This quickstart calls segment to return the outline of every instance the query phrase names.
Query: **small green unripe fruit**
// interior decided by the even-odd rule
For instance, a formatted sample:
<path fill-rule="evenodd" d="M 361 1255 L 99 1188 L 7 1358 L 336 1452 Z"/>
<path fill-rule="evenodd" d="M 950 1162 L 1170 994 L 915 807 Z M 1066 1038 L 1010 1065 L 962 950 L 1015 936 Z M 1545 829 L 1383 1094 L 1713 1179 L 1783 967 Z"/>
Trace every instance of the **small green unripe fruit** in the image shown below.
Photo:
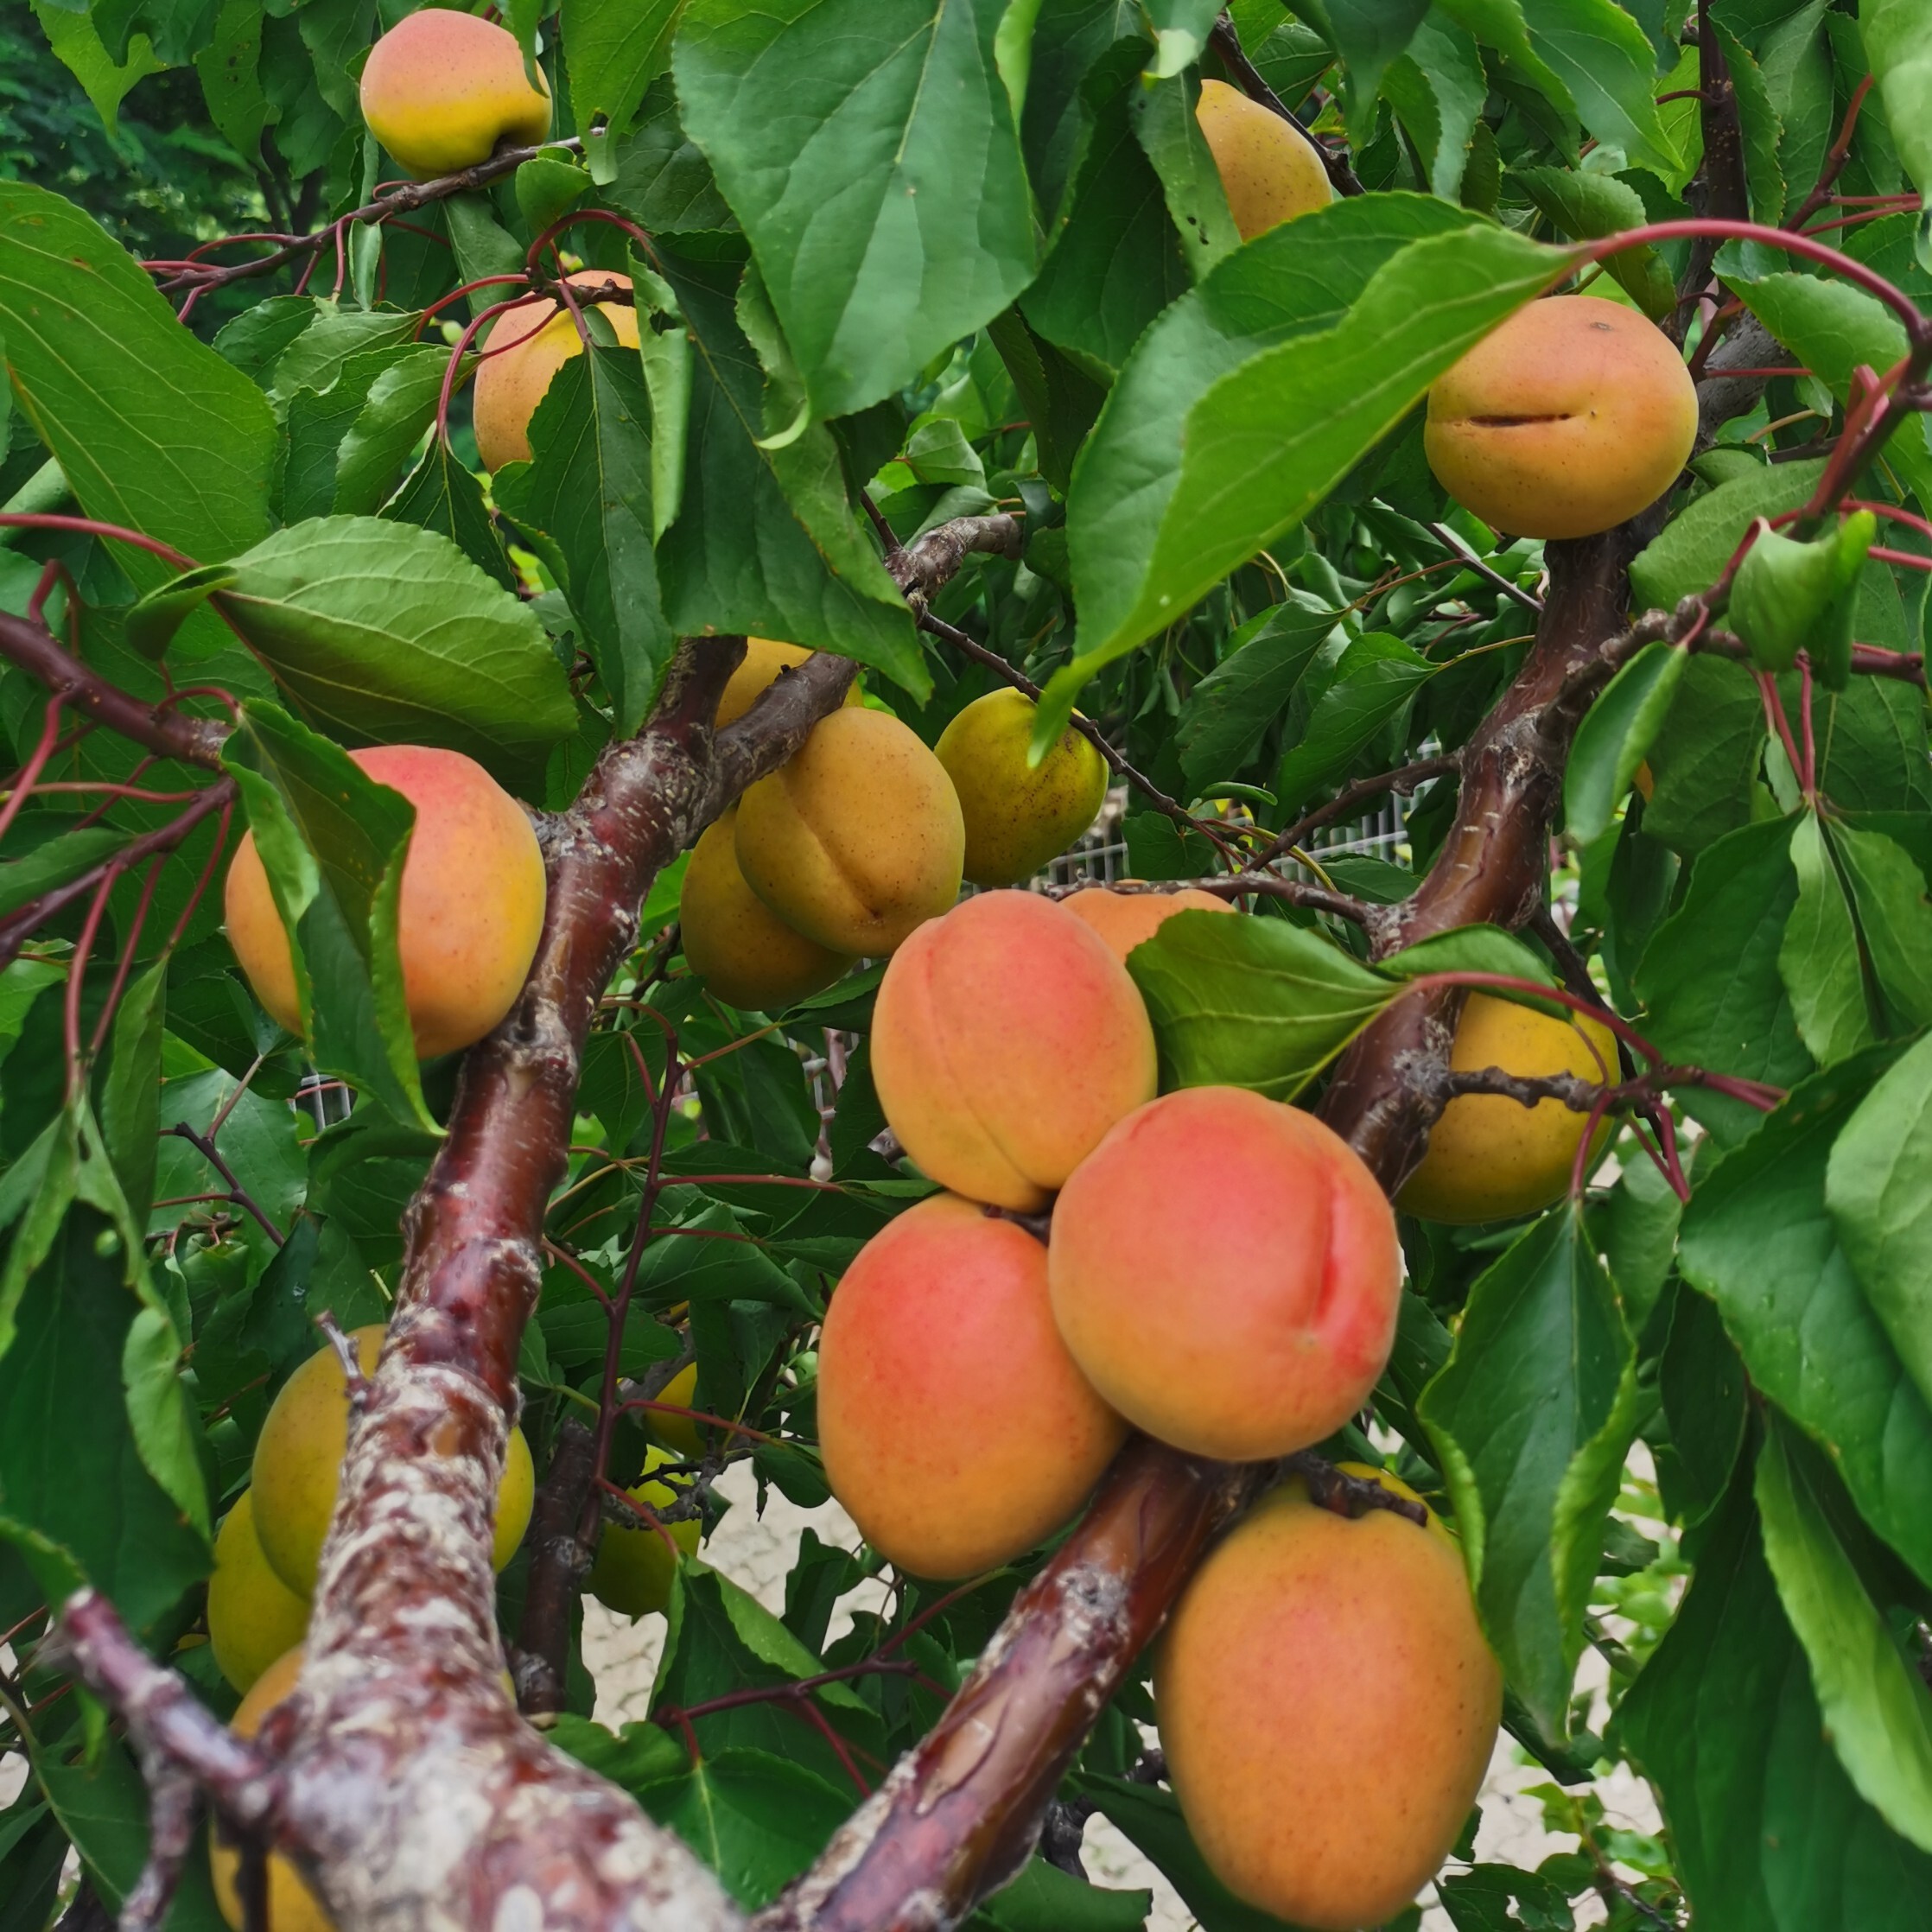
<path fill-rule="evenodd" d="M 694 1518 L 667 1523 L 660 1529 L 606 1525 L 588 1582 L 588 1590 L 610 1609 L 634 1618 L 666 1607 L 677 1561 L 665 1539 L 685 1556 L 696 1554 L 702 1526 Z M 647 1509 L 663 1509 L 677 1501 L 679 1491 L 689 1486 L 689 1479 L 651 1480 L 650 1471 L 683 1459 L 672 1452 L 653 1446 L 646 1450 L 643 1480 L 627 1490 L 630 1497 Z"/>
<path fill-rule="evenodd" d="M 1070 728 L 1064 730 L 1038 766 L 1028 769 L 1027 753 L 1037 713 L 1036 704 L 1017 690 L 1005 690 L 982 696 L 952 719 L 937 743 L 937 755 L 954 783 L 965 824 L 964 877 L 988 888 L 1016 885 L 1032 877 L 1089 829 L 1104 800 L 1108 778 L 1106 762 L 1090 741 Z"/>
<path fill-rule="evenodd" d="M 307 1598 L 315 1591 L 321 1548 L 334 1510 L 348 1432 L 349 1404 L 344 1370 L 333 1346 L 325 1346 L 294 1372 L 271 1406 L 257 1443 L 253 1465 L 253 1528 L 270 1565 L 290 1589 Z M 511 1429 L 498 1500 L 492 1561 L 499 1571 L 509 1562 L 527 1528 L 534 1497 L 534 1473 L 529 1446 L 520 1429 Z M 363 1372 L 374 1373 L 384 1331 L 379 1324 L 351 1331 Z"/>
<path fill-rule="evenodd" d="M 208 1585 L 207 1617 L 210 1642 L 217 1664 L 236 1692 L 245 1694 L 274 1662 L 304 1641 L 309 1613 L 308 1599 L 287 1587 L 267 1560 L 254 1528 L 252 1492 L 244 1491 L 221 1525 L 215 1541 L 215 1567 Z"/>

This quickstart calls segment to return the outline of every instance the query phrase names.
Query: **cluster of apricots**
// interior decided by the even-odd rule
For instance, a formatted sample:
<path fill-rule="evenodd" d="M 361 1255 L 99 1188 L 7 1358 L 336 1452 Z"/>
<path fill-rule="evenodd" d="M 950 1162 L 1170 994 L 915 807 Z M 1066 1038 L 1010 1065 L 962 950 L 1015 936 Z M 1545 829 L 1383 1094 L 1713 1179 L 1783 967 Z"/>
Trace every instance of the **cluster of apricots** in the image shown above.
<path fill-rule="evenodd" d="M 877 1551 L 916 1575 L 960 1578 L 1007 1562 L 1056 1532 L 1077 1509 L 1133 1427 L 1192 1454 L 1242 1462 L 1278 1459 L 1325 1440 L 1362 1410 L 1382 1373 L 1395 1335 L 1401 1267 L 1393 1208 L 1358 1155 L 1312 1115 L 1229 1086 L 1156 1093 L 1155 1041 L 1124 956 L 1190 899 L 1088 889 L 1059 904 L 1029 893 L 991 891 L 919 928 L 890 962 L 874 1007 L 870 1064 L 885 1116 L 912 1160 L 943 1187 L 873 1237 L 835 1289 L 820 1338 L 817 1425 L 829 1484 Z M 1452 1846 L 1479 1784 L 1499 1723 L 1501 1682 L 1448 1533 L 1378 1509 L 1351 1521 L 1285 1489 L 1233 1533 L 1192 1582 L 1162 1646 L 1155 1674 L 1157 1715 L 1176 1791 L 1198 1843 L 1223 1882 L 1252 1903 L 1312 1928 L 1356 1929 L 1404 1904 Z M 1405 1803 L 1391 1808 L 1382 1788 L 1390 1762 L 1405 1766 Z M 1020 1220 L 1052 1205 L 1045 1242 Z"/>
<path fill-rule="evenodd" d="M 257 1440 L 249 1486 L 233 1503 L 217 1535 L 207 1608 L 209 1642 L 218 1668 L 243 1699 L 232 1723 L 240 1734 L 251 1736 L 268 1711 L 290 1694 L 298 1676 L 322 1548 L 336 1499 L 351 1417 L 347 1379 L 340 1359 L 332 1344 L 309 1357 L 289 1376 L 270 1407 Z M 534 1499 L 534 1471 L 529 1446 L 520 1429 L 512 1429 L 496 1507 L 492 1560 L 499 1571 L 511 1560 L 528 1526 Z M 269 1860 L 270 1920 L 276 1932 L 328 1932 L 330 1922 L 292 1865 L 277 1855 Z M 217 1842 L 211 1849 L 217 1900 L 229 1924 L 239 1932 L 245 1922 L 235 1883 L 238 1855 Z M 364 1375 L 374 1373 L 385 1331 L 370 1325 L 349 1335 Z"/>
<path fill-rule="evenodd" d="M 1088 828 L 1103 800 L 1108 768 L 1089 740 L 1070 728 L 1035 769 L 1026 763 L 1035 706 L 1018 691 L 994 691 L 963 708 L 931 748 L 891 713 L 867 706 L 855 687 L 844 707 L 815 725 L 799 752 L 779 770 L 755 784 L 696 842 L 680 894 L 681 935 L 688 962 L 719 996 L 740 1007 L 775 1011 L 839 978 L 860 956 L 890 956 L 921 926 L 953 906 L 963 881 L 1001 887 L 1027 877 Z M 810 655 L 802 647 L 754 637 L 721 699 L 715 720 L 721 728 L 740 717 L 770 684 Z"/>

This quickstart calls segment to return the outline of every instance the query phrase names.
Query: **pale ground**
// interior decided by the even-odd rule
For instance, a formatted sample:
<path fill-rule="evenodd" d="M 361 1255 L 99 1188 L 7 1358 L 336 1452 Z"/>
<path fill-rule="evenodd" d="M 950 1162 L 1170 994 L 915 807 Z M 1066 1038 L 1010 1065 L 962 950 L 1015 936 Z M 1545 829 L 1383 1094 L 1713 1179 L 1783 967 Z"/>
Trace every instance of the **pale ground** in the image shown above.
<path fill-rule="evenodd" d="M 748 1469 L 740 1465 L 722 1479 L 718 1490 L 735 1505 L 704 1548 L 705 1560 L 775 1611 L 783 1611 L 784 1586 L 802 1529 L 809 1524 L 824 1541 L 855 1545 L 859 1539 L 848 1518 L 835 1503 L 805 1511 L 770 1490 L 762 1519 L 754 1513 L 755 1486 Z M 597 1719 L 613 1726 L 646 1715 L 664 1628 L 661 1617 L 647 1617 L 633 1625 L 586 1598 L 583 1656 L 598 1684 Z M 1484 1816 L 1477 1846 L 1478 1859 L 1532 1867 L 1554 1852 L 1575 1850 L 1574 1836 L 1545 1832 L 1539 1802 L 1519 1794 L 1548 1779 L 1539 1765 L 1521 1764 L 1512 1739 L 1502 1738 L 1482 1797 Z M 1096 1882 L 1123 1887 L 1148 1887 L 1155 1894 L 1148 1932 L 1184 1932 L 1195 1922 L 1178 1896 L 1154 1867 L 1105 1819 L 1096 1816 L 1087 1826 L 1084 1860 Z M 1649 1789 L 1620 1766 L 1598 1789 L 1609 1823 L 1654 1833 L 1660 1822 Z M 1446 1914 L 1433 1907 L 1424 1917 L 1425 1932 L 1451 1932 Z M 1581 1925 L 1598 1924 L 1605 1915 L 1593 1898 L 1579 1908 Z M 842 1612 L 830 1629 L 835 1639 L 850 1624 Z M 1584 1681 L 1592 1681 L 1590 1665 L 1601 1663 L 1592 1652 L 1585 1658 Z"/>

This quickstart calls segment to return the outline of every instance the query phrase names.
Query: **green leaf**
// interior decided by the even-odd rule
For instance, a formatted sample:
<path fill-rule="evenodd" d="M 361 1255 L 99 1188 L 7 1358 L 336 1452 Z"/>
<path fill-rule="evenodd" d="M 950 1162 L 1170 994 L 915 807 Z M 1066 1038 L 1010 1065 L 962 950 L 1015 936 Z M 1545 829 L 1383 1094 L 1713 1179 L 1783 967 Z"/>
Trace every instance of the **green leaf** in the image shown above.
<path fill-rule="evenodd" d="M 1052 678 L 1037 728 L 1050 736 L 1062 727 L 1080 687 L 1094 671 L 1181 616 L 1221 578 L 1296 524 L 1407 412 L 1449 364 L 1559 273 L 1565 256 L 1497 229 L 1473 227 L 1411 243 L 1383 259 L 1335 325 L 1249 352 L 1212 325 L 1182 331 L 1220 347 L 1229 371 L 1204 392 L 1190 385 L 1185 414 L 1163 410 L 1157 433 L 1106 431 L 1146 393 L 1124 375 L 1084 455 L 1069 500 L 1069 537 L 1085 647 Z M 1135 355 L 1153 365 L 1181 341 L 1157 328 Z M 1270 238 L 1265 237 L 1231 257 L 1217 274 L 1231 275 Z M 1284 226 L 1290 238 L 1325 219 L 1321 212 Z M 1292 266 L 1292 252 L 1271 257 Z"/>
<path fill-rule="evenodd" d="M 677 1778 L 644 1785 L 635 1795 L 657 1822 L 673 1829 L 719 1877 L 734 1897 L 747 1908 L 766 1905 L 807 1867 L 851 1810 L 851 1796 L 797 1763 L 764 1751 L 729 1746 L 704 1757 Z"/>
<path fill-rule="evenodd" d="M 728 239 L 710 257 L 659 251 L 692 337 L 691 395 L 683 505 L 657 552 L 666 614 L 678 634 L 750 632 L 832 651 L 883 672 L 922 702 L 931 685 L 910 613 L 852 513 L 835 437 L 822 425 L 813 425 L 784 448 L 761 447 L 769 432 L 765 412 L 766 377 L 736 314 L 743 245 Z"/>
<path fill-rule="evenodd" d="M 651 411 L 639 360 L 632 351 L 592 347 L 563 365 L 531 420 L 533 461 L 499 471 L 493 486 L 499 505 L 510 518 L 546 534 L 555 546 L 554 562 L 611 703 L 616 735 L 629 738 L 640 726 L 675 642 L 662 610 L 652 542 Z"/>
<path fill-rule="evenodd" d="M 135 834 L 113 826 L 92 825 L 60 832 L 20 856 L 0 864 L 0 917 L 16 912 L 40 897 L 85 876 L 131 842 Z"/>
<path fill-rule="evenodd" d="M 1899 1834 L 1924 1852 L 1932 1851 L 1932 1693 L 1901 1649 L 1880 1607 L 1873 1602 L 1828 1510 L 1837 1484 L 1813 1451 L 1773 1415 L 1758 1459 L 1756 1482 L 1765 1554 L 1787 1614 L 1808 1657 L 1824 1727 L 1853 1785 Z"/>
<path fill-rule="evenodd" d="M 1691 1507 L 1684 1511 L 1687 1525 L 1701 1521 L 1725 1497 L 1745 1438 L 1748 1403 L 1745 1369 L 1713 1300 L 1692 1289 L 1681 1287 L 1675 1294 L 1666 1343 L 1658 1364 L 1657 1379 L 1676 1467 L 1689 1491 Z"/>
<path fill-rule="evenodd" d="M 1860 935 L 1881 994 L 1891 1033 L 1900 1034 L 1932 1022 L 1932 901 L 1928 899 L 1926 880 L 1909 853 L 1893 839 L 1840 822 L 1833 823 L 1831 836 L 1856 909 Z"/>
<path fill-rule="evenodd" d="M 105 1147 L 134 1220 L 145 1226 L 154 1193 L 165 992 L 168 960 L 165 956 L 130 978 L 114 1015 L 107 1071 L 99 1093 L 99 1121 Z"/>
<path fill-rule="evenodd" d="M 1753 520 L 1802 506 L 1813 493 L 1822 473 L 1822 461 L 1765 467 L 1722 484 L 1694 500 L 1633 561 L 1630 570 L 1635 607 L 1670 611 L 1683 596 L 1706 593 L 1718 580 Z"/>
<path fill-rule="evenodd" d="M 1489 93 L 1489 81 L 1476 42 L 1445 14 L 1432 10 L 1417 29 L 1408 52 L 1389 66 L 1381 89 L 1418 149 L 1433 194 L 1452 203 L 1459 199 L 1471 147 Z"/>
<path fill-rule="evenodd" d="M 677 36 L 673 64 L 684 123 L 748 234 L 817 416 L 848 415 L 912 382 L 931 357 L 1004 310 L 1032 278 L 1037 266 L 1029 194 L 1010 101 L 995 61 L 995 40 L 1007 0 L 781 0 L 752 10 L 730 0 L 691 0 Z"/>
<path fill-rule="evenodd" d="M 143 33 L 129 37 L 123 59 L 117 62 L 109 52 L 90 13 L 62 3 L 62 0 L 34 0 L 33 10 L 54 54 L 73 72 L 111 138 L 118 133 L 118 110 L 128 92 L 147 75 L 164 70 L 169 63 L 156 55 L 149 35 Z"/>
<path fill-rule="evenodd" d="M 1374 131 L 1376 106 L 1385 72 L 1408 49 L 1428 9 L 1428 0 L 1325 0 L 1323 11 L 1346 74 L 1346 127 L 1350 143 L 1358 148 L 1366 145 Z"/>
<path fill-rule="evenodd" d="M 251 383 L 181 326 L 140 266 L 87 215 L 57 195 L 22 181 L 0 181 L 0 327 L 16 398 L 88 516 L 132 528 L 177 547 L 199 563 L 226 559 L 259 539 L 268 530 L 268 485 L 276 435 L 268 405 Z M 158 559 L 119 545 L 115 553 L 137 586 L 147 588 L 172 573 Z"/>
<path fill-rule="evenodd" d="M 516 589 L 516 580 L 493 524 L 480 480 L 459 463 L 442 441 L 434 438 L 416 467 L 379 512 L 384 518 L 416 525 L 448 537 L 478 567 L 508 591 Z"/>
<path fill-rule="evenodd" d="M 329 508 L 336 514 L 374 515 L 382 509 L 404 467 L 435 421 L 448 353 L 434 346 L 423 346 L 400 356 L 374 376 L 362 405 L 339 445 Z"/>
<path fill-rule="evenodd" d="M 1197 793 L 1211 780 L 1236 772 L 1247 764 L 1271 723 L 1282 710 L 1319 649 L 1334 631 L 1341 614 L 1323 601 L 1305 591 L 1291 590 L 1284 602 L 1270 607 L 1229 637 L 1220 662 L 1196 683 L 1185 702 L 1173 734 L 1188 785 Z"/>
<path fill-rule="evenodd" d="M 148 1794 L 143 1778 L 125 1745 L 110 1738 L 91 1754 L 91 1761 L 69 1765 L 44 1754 L 35 1764 L 38 1781 L 109 1907 L 118 1909 L 135 1888 L 148 1852 Z M 174 1903 L 165 1922 L 166 1932 L 224 1932 L 224 1922 L 215 1903 L 206 1859 L 192 1856 L 184 1864 Z"/>
<path fill-rule="evenodd" d="M 1001 1932 L 1143 1932 L 1153 1898 L 1148 1890 L 1117 1890 L 1083 1881 L 1050 1864 L 1036 1853 L 1022 1868 L 1019 1876 L 983 1903 L 981 1913 Z"/>
<path fill-rule="evenodd" d="M 1336 662 L 1331 680 L 1314 703 L 1301 739 L 1286 749 L 1274 785 L 1280 810 L 1285 816 L 1297 813 L 1313 795 L 1344 777 L 1357 759 L 1405 709 L 1420 688 L 1442 669 L 1392 635 L 1371 632 L 1352 640 Z"/>
<path fill-rule="evenodd" d="M 1644 226 L 1649 219 L 1643 202 L 1635 189 L 1611 175 L 1546 167 L 1514 169 L 1511 176 L 1524 187 L 1535 205 L 1562 234 L 1577 240 L 1593 239 Z M 1648 245 L 1617 251 L 1604 265 L 1653 321 L 1668 316 L 1675 300 L 1675 283 L 1668 267 L 1655 247 Z"/>
<path fill-rule="evenodd" d="M 1776 672 L 1791 670 L 1802 648 L 1827 688 L 1842 690 L 1849 680 L 1853 622 L 1860 571 L 1876 530 L 1876 516 L 1863 510 L 1844 518 L 1815 541 L 1800 542 L 1763 526 L 1738 569 L 1729 594 L 1727 613 L 1732 626 L 1745 640 L 1757 669 Z"/>
<path fill-rule="evenodd" d="M 1193 280 L 1198 281 L 1241 245 L 1218 168 L 1195 113 L 1198 82 L 1177 70 L 1169 77 L 1141 83 L 1128 99 L 1134 132 L 1160 182 L 1166 205 Z"/>
<path fill-rule="evenodd" d="M 307 1037 L 317 1066 L 374 1100 L 400 1123 L 435 1131 L 422 1094 L 397 944 L 397 921 L 404 858 L 416 814 L 407 798 L 365 776 L 341 749 L 270 704 L 250 702 L 224 750 L 224 762 L 240 785 L 252 831 L 283 924 L 292 937 L 296 977 Z"/>
<path fill-rule="evenodd" d="M 1566 829 L 1579 842 L 1589 844 L 1606 831 L 1664 724 L 1689 661 L 1690 653 L 1660 641 L 1647 645 L 1617 672 L 1591 707 L 1577 733 L 1565 778 Z"/>
<path fill-rule="evenodd" d="M 1376 970 L 1403 982 L 1436 973 L 1480 972 L 1502 975 L 1552 986 L 1556 979 L 1546 961 L 1522 940 L 1495 925 L 1477 925 L 1450 929 L 1411 944 L 1376 962 Z M 1554 1017 L 1568 1020 L 1572 1010 L 1557 1001 L 1541 1001 L 1506 989 L 1490 989 L 1495 997 L 1515 1001 Z"/>
<path fill-rule="evenodd" d="M 1418 1411 L 1447 1480 L 1483 1621 L 1512 1685 L 1548 1737 L 1567 1737 L 1569 1700 L 1605 1526 L 1637 1421 L 1635 1351 L 1610 1277 L 1588 1240 L 1579 1212 L 1559 1208 L 1530 1228 L 1472 1285 L 1451 1360 L 1422 1395 Z"/>
<path fill-rule="evenodd" d="M 1796 821 L 1789 848 L 1790 863 L 1797 880 L 1797 893 L 1778 952 L 1779 974 L 1788 993 L 1797 1027 L 1814 1059 L 1822 1066 L 1846 1058 L 1873 1044 L 1878 1036 L 1852 909 L 1825 830 L 1815 812 L 1808 810 Z"/>
<path fill-rule="evenodd" d="M 1749 202 L 1753 219 L 1774 226 L 1783 219 L 1788 192 L 1777 152 L 1784 132 L 1759 63 L 1742 40 L 1721 21 L 1712 20 L 1732 82 L 1743 136 L 1744 158 Z"/>
<path fill-rule="evenodd" d="M 1681 167 L 1679 157 L 1659 118 L 1655 101 L 1656 57 L 1640 25 L 1613 0 L 1521 0 L 1521 12 L 1535 52 L 1567 89 L 1585 127 L 1600 141 L 1624 149 L 1632 163 L 1649 166 L 1667 180 Z"/>
<path fill-rule="evenodd" d="M 1928 1580 L 1932 1582 L 1932 1502 L 1922 1473 L 1932 1463 L 1932 1410 L 1906 1371 L 1859 1283 L 1827 1204 L 1827 1173 L 1833 1144 L 1861 1102 L 1883 1059 L 1872 1054 L 1822 1072 L 1798 1086 L 1751 1139 L 1700 1174 L 1681 1236 L 1681 1267 L 1687 1280 L 1714 1300 L 1757 1387 L 1827 1449 L 1865 1518 Z"/>
<path fill-rule="evenodd" d="M 127 1246 L 109 1217 L 86 1205 L 69 1211 L 21 1300 L 13 1344 L 0 1361 L 0 1536 L 15 1542 L 52 1601 L 87 1579 L 104 1592 L 137 1630 L 148 1627 L 208 1571 L 208 1548 L 144 1465 L 116 1365 L 141 1306 L 126 1287 Z"/>
<path fill-rule="evenodd" d="M 1694 1576 L 1674 1624 L 1622 1703 L 1615 1734 L 1657 1787 L 1682 1882 L 1700 1932 L 1908 1932 L 1922 1925 L 1932 1862 L 1892 1834 L 1851 1786 L 1827 1739 L 1803 1653 L 1780 1606 L 1745 1484 L 1738 1484 L 1700 1549 Z"/>
<path fill-rule="evenodd" d="M 1671 1061 L 1784 1086 L 1802 1075 L 1809 1064 L 1779 968 L 1781 947 L 1799 888 L 1789 858 L 1795 820 L 1778 820 L 1742 828 L 1717 841 L 1698 856 L 1678 910 L 1657 930 L 1636 972 L 1636 987 L 1649 1013 L 1645 1031 Z"/>
<path fill-rule="evenodd" d="M 636 111 L 651 82 L 669 67 L 672 38 L 684 8 L 682 0 L 565 0 L 560 15 L 563 41 L 568 50 L 571 103 L 576 126 L 588 130 L 599 119 L 606 124 L 608 139 L 615 141 L 628 133 Z"/>
<path fill-rule="evenodd" d="M 183 1347 L 169 1314 L 152 1301 L 137 1313 L 126 1335 L 120 1366 L 130 1425 L 144 1467 L 204 1538 L 213 1538 L 213 1526 L 200 1456 L 200 1435 L 181 1374 Z"/>
<path fill-rule="evenodd" d="M 1154 937 L 1132 950 L 1127 962 L 1154 1023 L 1164 1088 L 1223 1084 L 1251 1088 L 1277 1100 L 1291 1100 L 1395 996 L 1397 989 L 1318 932 L 1277 919 L 1221 918 L 1205 912 L 1181 912 L 1164 921 Z"/>
<path fill-rule="evenodd" d="M 1924 0 L 1864 0 L 1859 11 L 1859 25 L 1890 131 L 1911 181 L 1920 188 L 1922 198 L 1932 191 L 1932 42 L 1929 42 Z"/>
<path fill-rule="evenodd" d="M 426 744 L 459 750 L 512 778 L 531 772 L 549 746 L 575 730 L 577 720 L 566 676 L 533 611 L 487 577 L 448 539 L 406 523 L 359 517 L 329 517 L 282 531 L 234 561 L 235 581 L 219 594 L 224 608 L 283 687 L 318 722 L 357 739 Z"/>
<path fill-rule="evenodd" d="M 1852 1115 L 1832 1148 L 1824 1192 L 1840 1247 L 1898 1356 L 1928 1402 L 1932 1402 L 1932 1037 L 1928 1037 L 1885 1071 Z"/>

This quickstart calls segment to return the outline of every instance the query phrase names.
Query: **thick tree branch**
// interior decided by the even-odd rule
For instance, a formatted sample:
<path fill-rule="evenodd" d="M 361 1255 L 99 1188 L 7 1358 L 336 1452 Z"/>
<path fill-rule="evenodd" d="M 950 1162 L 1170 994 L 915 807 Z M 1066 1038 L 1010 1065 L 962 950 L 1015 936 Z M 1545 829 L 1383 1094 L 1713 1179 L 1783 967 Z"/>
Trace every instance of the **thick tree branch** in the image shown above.
<path fill-rule="evenodd" d="M 1008 514 L 959 518 L 937 526 L 906 547 L 890 549 L 884 561 L 887 569 L 916 612 L 923 610 L 925 602 L 956 575 L 968 555 L 976 553 L 995 555 L 1017 561 L 1022 553 L 1023 531 L 1020 519 Z"/>

